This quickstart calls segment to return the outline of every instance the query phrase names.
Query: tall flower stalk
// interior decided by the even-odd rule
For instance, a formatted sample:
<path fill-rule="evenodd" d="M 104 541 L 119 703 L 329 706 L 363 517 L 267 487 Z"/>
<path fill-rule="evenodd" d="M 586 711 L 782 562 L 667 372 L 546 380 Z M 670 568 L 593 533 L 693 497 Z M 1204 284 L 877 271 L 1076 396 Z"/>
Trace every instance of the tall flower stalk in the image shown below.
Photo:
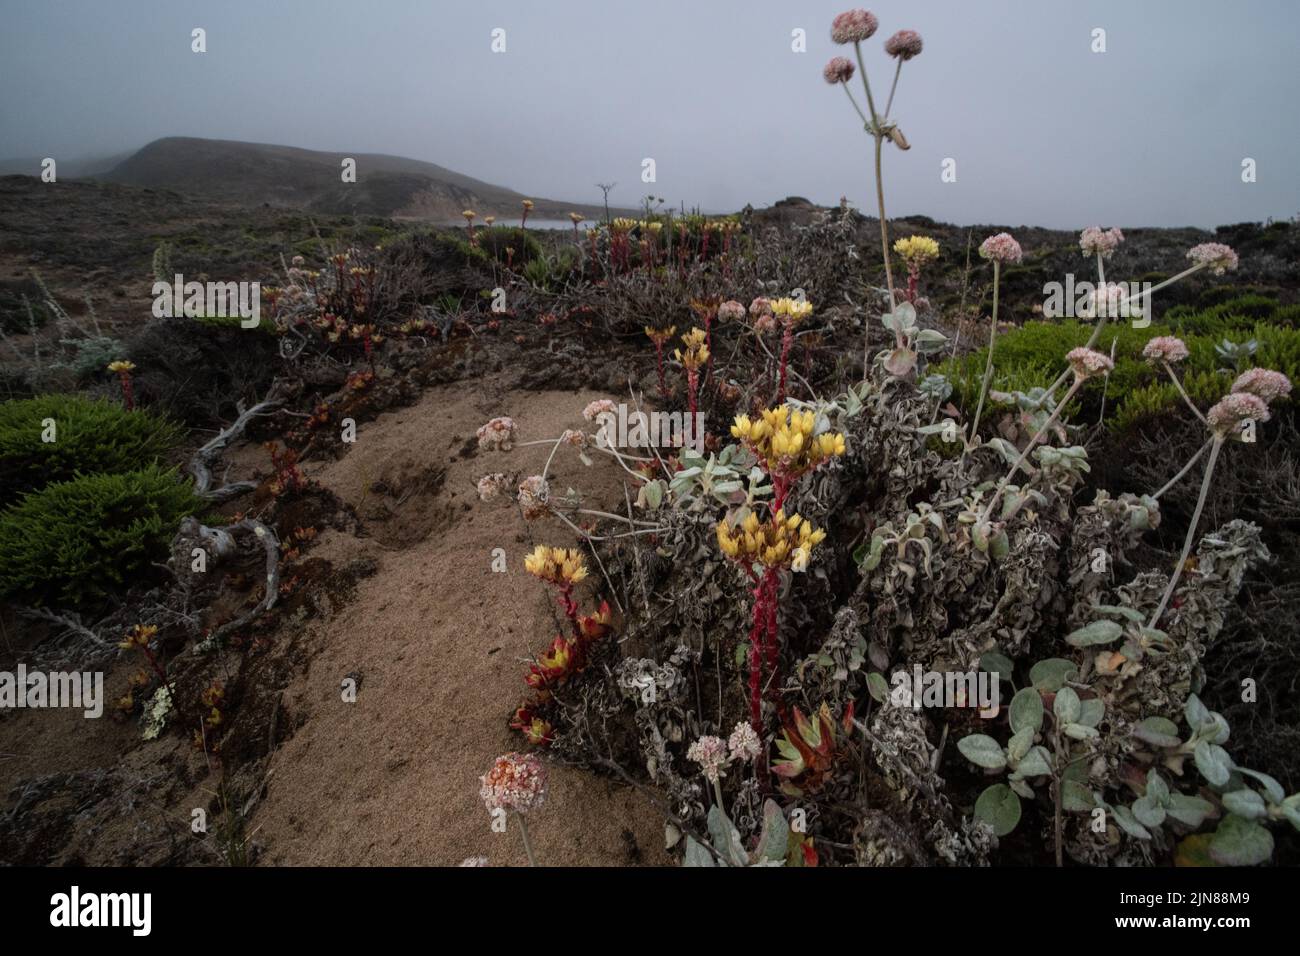
<path fill-rule="evenodd" d="M 687 376 L 688 408 L 693 429 L 698 409 L 697 401 L 699 382 L 699 371 L 711 360 L 711 353 L 706 341 L 706 331 L 693 327 L 689 332 L 683 335 L 682 340 L 686 347 L 684 352 L 680 349 L 674 351 L 674 359 L 683 365 Z"/>
<path fill-rule="evenodd" d="M 1024 255 L 1018 242 L 1009 233 L 999 233 L 984 240 L 978 250 L 981 257 L 992 261 L 994 271 L 993 300 L 989 343 L 985 369 L 982 379 L 979 397 L 970 435 L 972 441 L 976 436 L 988 390 L 992 379 L 994 354 L 998 323 L 998 312 L 1000 281 L 1000 271 L 1002 263 L 1019 263 Z"/>
<path fill-rule="evenodd" d="M 896 307 L 896 295 L 890 259 L 887 218 L 884 197 L 882 160 L 883 146 L 886 137 L 903 151 L 910 148 L 906 139 L 889 116 L 903 62 L 918 55 L 922 48 L 921 36 L 913 31 L 899 31 L 885 43 L 885 52 L 898 61 L 884 113 L 877 110 L 862 55 L 861 43 L 874 35 L 879 27 L 875 14 L 865 9 L 855 9 L 837 15 L 832 22 L 831 37 L 835 43 L 843 45 L 852 44 L 869 112 L 864 113 L 847 85 L 854 72 L 853 64 L 843 57 L 833 58 L 824 69 L 823 76 L 829 84 L 842 84 L 867 133 L 873 137 L 875 182 L 881 238 L 882 254 L 891 313 Z M 864 373 L 870 364 L 869 344 L 864 343 Z"/>
<path fill-rule="evenodd" d="M 132 411 L 135 407 L 132 374 L 135 367 L 133 363 L 128 360 L 116 360 L 107 366 L 108 370 L 118 375 L 125 406 L 128 411 Z"/>

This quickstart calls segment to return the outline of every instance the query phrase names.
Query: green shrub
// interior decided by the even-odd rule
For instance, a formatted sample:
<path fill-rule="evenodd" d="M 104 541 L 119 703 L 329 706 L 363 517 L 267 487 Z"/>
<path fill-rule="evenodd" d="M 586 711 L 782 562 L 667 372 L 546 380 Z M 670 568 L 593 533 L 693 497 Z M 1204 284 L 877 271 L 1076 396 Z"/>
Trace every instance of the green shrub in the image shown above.
<path fill-rule="evenodd" d="M 34 398 L 0 403 L 0 500 L 7 501 L 17 494 L 83 474 L 105 473 L 118 474 L 148 466 L 165 458 L 182 440 L 182 430 L 173 422 L 142 411 L 129 412 L 116 403 L 69 394 L 49 394 Z M 54 442 L 43 441 L 46 418 L 55 421 Z"/>
<path fill-rule="evenodd" d="M 1115 368 L 1108 380 L 1098 379 L 1088 382 L 1079 395 L 1085 406 L 1095 407 L 1104 386 L 1108 399 L 1108 424 L 1117 431 L 1175 408 L 1182 400 L 1165 374 L 1147 364 L 1140 353 L 1148 340 L 1161 335 L 1177 335 L 1185 340 L 1190 353 L 1179 373 L 1190 398 L 1203 409 L 1217 402 L 1230 388 L 1234 375 L 1218 371 L 1224 362 L 1215 354 L 1215 345 L 1227 337 L 1238 342 L 1255 339 L 1257 346 L 1252 365 L 1278 370 L 1295 380 L 1300 376 L 1300 331 L 1289 323 L 1279 324 L 1270 317 L 1282 312 L 1274 300 L 1258 296 L 1241 296 L 1200 312 L 1180 307 L 1167 312 L 1167 322 L 1140 329 L 1119 321 L 1106 325 L 1095 347 L 1108 355 L 1115 340 Z M 991 390 L 1008 392 L 1048 386 L 1065 367 L 1064 356 L 1070 349 L 1087 343 L 1093 326 L 1078 321 L 1032 322 L 998 336 Z M 955 401 L 972 410 L 978 398 L 987 349 L 945 361 L 933 369 L 953 383 Z"/>
<path fill-rule="evenodd" d="M 544 251 L 540 242 L 526 228 L 506 226 L 476 227 L 475 234 L 478 248 L 504 265 L 508 259 L 506 248 L 514 248 L 512 262 L 514 267 L 519 268 L 543 256 Z"/>
<path fill-rule="evenodd" d="M 179 481 L 175 471 L 155 466 L 122 474 L 85 476 L 51 485 L 23 497 L 0 515 L 0 595 L 25 603 L 75 607 L 93 606 L 147 572 L 153 563 L 164 560 L 181 519 L 202 510 L 202 501 L 195 496 L 189 482 Z"/>

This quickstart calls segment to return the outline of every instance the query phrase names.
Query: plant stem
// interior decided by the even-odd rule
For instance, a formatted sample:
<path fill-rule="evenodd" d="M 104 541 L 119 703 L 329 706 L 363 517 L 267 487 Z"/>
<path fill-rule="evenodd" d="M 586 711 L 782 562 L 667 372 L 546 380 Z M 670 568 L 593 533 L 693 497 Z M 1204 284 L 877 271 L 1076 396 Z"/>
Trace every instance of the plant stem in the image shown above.
<path fill-rule="evenodd" d="M 884 113 L 884 118 L 888 118 L 892 108 L 892 104 L 903 62 L 903 58 L 899 57 L 886 105 Z"/>
<path fill-rule="evenodd" d="M 720 810 L 725 816 L 727 812 L 723 798 L 720 782 L 720 778 L 715 778 L 713 781 L 714 793 L 717 804 Z"/>
<path fill-rule="evenodd" d="M 537 865 L 531 845 L 525 818 L 523 815 L 516 812 L 516 817 L 519 824 L 526 855 L 529 862 L 529 867 L 536 867 Z"/>
<path fill-rule="evenodd" d="M 1183 400 L 1198 419 L 1204 424 L 1206 420 L 1205 417 L 1192 401 L 1188 395 L 1184 387 L 1167 361 L 1162 361 L 1162 365 L 1175 385 Z"/>
<path fill-rule="evenodd" d="M 1180 556 L 1159 605 L 1147 626 L 1154 629 L 1172 596 L 1190 552 L 1208 493 L 1212 476 L 1219 452 L 1225 439 L 1217 434 L 1211 441 L 1211 449 L 1198 499 L 1188 530 Z"/>
<path fill-rule="evenodd" d="M 993 302 L 989 347 L 985 371 L 982 381 L 980 394 L 970 436 L 973 441 L 976 436 L 993 370 L 993 359 L 996 336 L 1000 277 L 1000 264 L 998 260 L 993 260 L 994 271 Z"/>
<path fill-rule="evenodd" d="M 1209 447 L 1213 441 L 1213 437 L 1205 442 L 1176 475 L 1172 478 L 1159 490 L 1152 495 L 1155 500 L 1159 500 L 1162 495 L 1181 480 L 1194 465 Z"/>

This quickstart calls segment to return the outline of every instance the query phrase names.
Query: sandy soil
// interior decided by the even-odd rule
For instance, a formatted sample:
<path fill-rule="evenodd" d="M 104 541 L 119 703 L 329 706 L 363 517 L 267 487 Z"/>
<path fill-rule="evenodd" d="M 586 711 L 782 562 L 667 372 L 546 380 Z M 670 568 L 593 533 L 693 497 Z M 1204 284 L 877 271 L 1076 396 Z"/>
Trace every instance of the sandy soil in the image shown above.
<path fill-rule="evenodd" d="M 531 531 L 538 543 L 572 544 L 573 534 L 549 517 L 526 527 L 511 501 L 479 502 L 474 482 L 486 472 L 540 473 L 550 446 L 520 447 L 509 453 L 477 451 L 473 432 L 493 415 L 509 414 L 518 422 L 520 441 L 558 436 L 566 427 L 582 427 L 581 410 L 598 392 L 510 393 L 505 405 L 495 403 L 499 382 L 487 382 L 432 390 L 417 404 L 360 427 L 356 445 L 340 460 L 303 469 L 354 507 L 364 520 L 361 538 L 329 531 L 310 551 L 337 563 L 368 555 L 378 562 L 378 573 L 362 581 L 347 607 L 307 636 L 313 662 L 285 694 L 285 707 L 301 723 L 271 758 L 269 785 L 250 822 L 267 864 L 449 865 L 482 854 L 495 866 L 527 863 L 518 832 L 494 833 L 478 795 L 479 779 L 497 755 L 525 747 L 508 725 L 509 712 L 524 696 L 522 659 L 547 644 L 555 629 L 549 593 L 522 569 Z M 530 832 L 540 864 L 615 865 L 670 862 L 663 848 L 663 819 L 640 793 L 583 771 L 552 766 L 547 806 L 533 815 Z M 588 469 L 564 448 L 552 468 L 552 487 L 575 486 L 613 506 L 622 499 L 616 466 L 601 460 Z M 360 679 L 356 703 L 344 703 L 339 686 L 347 675 Z M 492 550 L 499 547 L 507 553 L 507 572 L 491 571 Z"/>

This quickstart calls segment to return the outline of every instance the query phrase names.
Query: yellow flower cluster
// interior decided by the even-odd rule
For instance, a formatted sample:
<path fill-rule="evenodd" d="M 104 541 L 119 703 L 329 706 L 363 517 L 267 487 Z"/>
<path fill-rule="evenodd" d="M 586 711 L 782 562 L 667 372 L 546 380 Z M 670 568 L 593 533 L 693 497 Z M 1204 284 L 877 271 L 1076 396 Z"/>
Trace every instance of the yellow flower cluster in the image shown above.
<path fill-rule="evenodd" d="M 629 231 L 638 225 L 638 221 L 625 217 L 618 217 L 613 219 L 611 226 L 613 230 L 623 232 Z"/>
<path fill-rule="evenodd" d="M 471 221 L 476 218 L 477 214 L 474 210 L 470 209 L 462 210 L 462 215 L 467 221 Z"/>
<path fill-rule="evenodd" d="M 920 236 L 911 236 L 897 240 L 893 247 L 894 252 L 910 264 L 915 263 L 919 265 L 936 259 L 939 254 L 939 244 L 932 238 Z"/>
<path fill-rule="evenodd" d="M 813 305 L 808 301 L 786 297 L 771 301 L 771 312 L 790 325 L 796 325 L 813 313 Z"/>
<path fill-rule="evenodd" d="M 704 330 L 697 328 L 693 328 L 681 337 L 687 348 L 684 354 L 680 349 L 674 351 L 674 358 L 687 368 L 693 370 L 697 370 L 707 363 L 710 354 L 706 342 L 706 334 Z"/>
<path fill-rule="evenodd" d="M 844 434 L 831 432 L 814 435 L 815 415 L 811 410 L 797 410 L 785 404 L 762 412 L 759 419 L 751 421 L 748 415 L 737 416 L 731 428 L 732 436 L 750 444 L 765 462 L 768 472 L 795 476 L 815 467 L 831 457 L 844 455 L 846 450 Z"/>
<path fill-rule="evenodd" d="M 118 360 L 108 364 L 107 370 L 118 374 L 132 371 L 135 367 L 133 363 L 127 360 Z"/>
<path fill-rule="evenodd" d="M 717 524 L 717 535 L 719 547 L 727 556 L 743 562 L 758 562 L 769 568 L 784 567 L 787 563 L 796 571 L 806 570 L 812 549 L 826 537 L 825 531 L 813 528 L 809 520 L 794 513 L 787 518 L 783 511 L 777 511 L 768 521 L 760 521 L 756 513 L 750 512 L 736 528 L 730 528 L 724 519 Z"/>
<path fill-rule="evenodd" d="M 525 570 L 547 582 L 559 585 L 571 585 L 579 583 L 587 577 L 588 571 L 582 553 L 576 549 L 568 549 L 538 545 L 533 552 L 525 557 Z"/>
<path fill-rule="evenodd" d="M 675 334 L 676 325 L 660 330 L 647 325 L 644 329 L 644 332 L 656 345 L 661 346 Z"/>

